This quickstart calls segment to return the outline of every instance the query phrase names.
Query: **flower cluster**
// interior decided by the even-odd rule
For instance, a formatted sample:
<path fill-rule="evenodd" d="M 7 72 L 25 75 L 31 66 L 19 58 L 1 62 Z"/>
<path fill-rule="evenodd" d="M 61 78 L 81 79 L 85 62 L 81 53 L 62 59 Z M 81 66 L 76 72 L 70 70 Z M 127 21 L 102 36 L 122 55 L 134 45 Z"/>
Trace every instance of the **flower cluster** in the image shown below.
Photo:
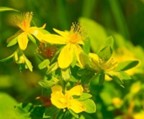
<path fill-rule="evenodd" d="M 30 39 L 37 47 L 36 52 L 38 56 L 41 61 L 38 68 L 42 69 L 46 68 L 46 75 L 44 80 L 39 83 L 43 87 L 51 90 L 49 95 L 52 105 L 59 109 L 71 111 L 77 114 L 83 112 L 92 113 L 96 112 L 96 102 L 95 97 L 92 96 L 90 87 L 96 79 L 103 83 L 103 81 L 109 79 L 113 80 L 117 80 L 122 87 L 123 83 L 122 79 L 129 78 L 129 77 L 125 71 L 130 69 L 138 64 L 138 60 L 125 61 L 119 62 L 113 54 L 114 49 L 112 47 L 113 38 L 110 39 L 111 43 L 105 43 L 101 49 L 100 47 L 98 52 L 91 52 L 90 40 L 89 36 L 85 36 L 83 32 L 82 27 L 78 24 L 72 24 L 70 30 L 62 31 L 55 29 L 53 30 L 57 33 L 49 33 L 45 28 L 45 24 L 41 27 L 31 26 L 32 16 L 32 12 L 26 12 L 23 16 L 19 16 L 16 22 L 17 27 L 20 29 L 19 31 L 8 39 L 8 47 L 18 44 L 17 50 L 11 55 L 8 58 L 1 60 L 4 61 L 10 58 L 14 58 L 17 64 L 24 65 L 24 68 L 28 68 L 31 71 L 33 71 L 33 67 L 31 62 L 26 56 L 26 52 L 29 45 L 28 43 Z M 116 98 L 113 102 L 116 105 L 121 102 Z M 83 71 L 88 71 L 84 73 Z"/>

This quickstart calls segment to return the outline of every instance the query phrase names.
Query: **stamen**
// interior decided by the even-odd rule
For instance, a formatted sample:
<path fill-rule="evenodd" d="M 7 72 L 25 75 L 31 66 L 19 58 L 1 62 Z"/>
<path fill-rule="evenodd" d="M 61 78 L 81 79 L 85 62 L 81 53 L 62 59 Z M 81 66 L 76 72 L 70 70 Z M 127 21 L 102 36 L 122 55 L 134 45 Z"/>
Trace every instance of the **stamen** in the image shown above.
<path fill-rule="evenodd" d="M 79 23 L 72 23 L 71 30 L 73 32 L 81 33 L 81 27 Z"/>
<path fill-rule="evenodd" d="M 28 29 L 30 26 L 30 25 L 32 18 L 33 13 L 31 12 L 26 12 L 28 13 L 24 13 L 20 15 L 15 17 L 16 21 L 16 25 L 24 31 Z"/>
<path fill-rule="evenodd" d="M 68 43 L 77 44 L 81 44 L 83 43 L 82 39 L 83 40 L 82 34 L 80 33 L 82 33 L 81 26 L 80 25 L 76 23 L 72 23 L 72 25 L 70 31 L 68 42 Z"/>

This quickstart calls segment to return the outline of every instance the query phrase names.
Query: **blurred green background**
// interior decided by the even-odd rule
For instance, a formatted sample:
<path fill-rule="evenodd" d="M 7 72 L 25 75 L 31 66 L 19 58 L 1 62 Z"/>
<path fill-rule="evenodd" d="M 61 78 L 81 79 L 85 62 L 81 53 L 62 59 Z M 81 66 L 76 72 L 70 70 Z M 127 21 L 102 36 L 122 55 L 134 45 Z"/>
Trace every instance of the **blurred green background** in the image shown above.
<path fill-rule="evenodd" d="M 14 8 L 19 10 L 23 12 L 32 11 L 34 15 L 33 19 L 33 23 L 38 26 L 42 26 L 46 22 L 46 29 L 51 32 L 53 32 L 51 28 L 55 28 L 63 30 L 67 29 L 68 30 L 73 22 L 78 22 L 79 18 L 83 17 L 91 19 L 102 25 L 106 31 L 113 31 L 118 33 L 122 35 L 126 41 L 130 41 L 134 46 L 140 46 L 144 49 L 144 0 L 0 0 L 0 7 L 3 6 Z M 34 66 L 35 71 L 32 73 L 26 70 L 20 72 L 17 65 L 10 61 L 6 61 L 8 62 L 0 63 L 0 91 L 5 92 L 9 94 L 14 97 L 18 101 L 34 101 L 36 96 L 40 95 L 44 91 L 40 87 L 37 82 L 43 78 L 43 73 L 38 71 L 36 64 Z M 9 48 L 6 47 L 6 42 L 7 38 L 15 33 L 18 29 L 11 25 L 11 21 L 10 16 L 15 13 L 11 12 L 1 12 L 0 15 L 0 59 L 1 59 L 9 55 L 14 51 L 15 47 Z M 37 61 L 33 55 L 35 53 L 28 52 L 27 54 L 32 62 L 36 63 Z M 106 88 L 97 89 L 97 93 L 100 92 L 104 92 L 101 90 L 107 90 L 107 88 L 110 90 L 115 90 L 110 88 L 112 84 L 107 84 Z M 119 91 L 114 93 L 121 95 L 123 91 L 129 92 L 129 88 L 124 89 L 118 88 Z M 98 111 L 103 107 L 105 108 L 106 104 L 104 103 L 102 106 L 99 104 L 97 105 Z M 135 79 L 143 79 L 141 75 L 138 75 Z M 130 86 L 135 80 L 130 83 L 125 85 Z M 101 93 L 101 98 L 106 94 Z M 139 98 L 144 100 L 144 96 Z M 102 111 L 104 112 L 107 110 L 103 109 Z M 102 103 L 100 98 L 99 103 Z M 140 103 L 140 107 L 143 103 Z M 129 117 L 124 119 L 130 119 Z M 117 85 L 113 86 L 116 88 Z M 117 113 L 122 113 L 118 111 Z M 110 116 L 110 114 L 107 115 Z M 102 113 L 97 113 L 100 114 Z"/>
<path fill-rule="evenodd" d="M 144 20 L 143 16 L 144 12 L 144 1 L 142 0 L 40 0 L 42 1 L 34 0 L 20 0 L 22 1 L 16 0 L 0 0 L 0 6 L 6 6 L 14 8 L 19 10 L 23 12 L 30 11 L 32 11 L 34 14 L 35 23 L 40 26 L 44 23 L 47 23 L 47 29 L 50 30 L 54 27 L 64 29 L 68 29 L 72 22 L 74 22 L 78 21 L 79 17 L 86 17 L 95 20 L 102 25 L 107 29 L 111 29 L 120 33 L 127 39 L 132 41 L 135 45 L 140 44 L 140 45 L 144 45 L 144 33 L 143 35 L 144 28 L 144 24 L 143 20 Z M 1 13 L 0 16 L 1 21 L 0 24 L 0 30 L 1 42 L 12 32 L 11 27 L 6 24 L 7 20 L 6 19 L 7 14 Z M 7 32 L 5 29 L 7 29 L 8 28 Z"/>

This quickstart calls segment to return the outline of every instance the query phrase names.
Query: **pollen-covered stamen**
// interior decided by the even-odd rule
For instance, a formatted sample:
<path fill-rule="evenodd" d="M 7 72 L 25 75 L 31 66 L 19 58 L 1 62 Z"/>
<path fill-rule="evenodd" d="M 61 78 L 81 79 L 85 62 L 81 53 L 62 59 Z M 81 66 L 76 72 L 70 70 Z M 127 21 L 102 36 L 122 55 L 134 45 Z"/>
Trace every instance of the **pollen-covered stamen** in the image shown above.
<path fill-rule="evenodd" d="M 70 30 L 69 38 L 68 42 L 74 44 L 80 44 L 78 43 L 82 42 L 81 28 L 79 24 L 77 24 L 73 23 Z"/>
<path fill-rule="evenodd" d="M 22 29 L 23 31 L 27 31 L 30 27 L 31 22 L 32 18 L 32 14 L 33 16 L 32 12 L 28 12 L 24 14 L 18 17 L 20 18 L 17 18 L 17 23 L 16 23 L 18 27 Z"/>
<path fill-rule="evenodd" d="M 80 25 L 76 23 L 72 23 L 72 25 L 70 31 L 71 32 L 77 32 L 81 34 L 81 26 Z"/>

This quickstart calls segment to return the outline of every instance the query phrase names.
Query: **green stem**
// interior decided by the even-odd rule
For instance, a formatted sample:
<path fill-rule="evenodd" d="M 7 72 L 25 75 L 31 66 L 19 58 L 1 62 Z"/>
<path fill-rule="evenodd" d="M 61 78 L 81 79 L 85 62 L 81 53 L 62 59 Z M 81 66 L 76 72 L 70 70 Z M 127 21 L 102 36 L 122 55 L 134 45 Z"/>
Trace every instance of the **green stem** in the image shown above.
<path fill-rule="evenodd" d="M 118 30 L 124 37 L 128 39 L 129 38 L 129 34 L 127 25 L 123 14 L 120 7 L 118 0 L 109 0 L 110 5 L 112 13 L 115 19 Z"/>

